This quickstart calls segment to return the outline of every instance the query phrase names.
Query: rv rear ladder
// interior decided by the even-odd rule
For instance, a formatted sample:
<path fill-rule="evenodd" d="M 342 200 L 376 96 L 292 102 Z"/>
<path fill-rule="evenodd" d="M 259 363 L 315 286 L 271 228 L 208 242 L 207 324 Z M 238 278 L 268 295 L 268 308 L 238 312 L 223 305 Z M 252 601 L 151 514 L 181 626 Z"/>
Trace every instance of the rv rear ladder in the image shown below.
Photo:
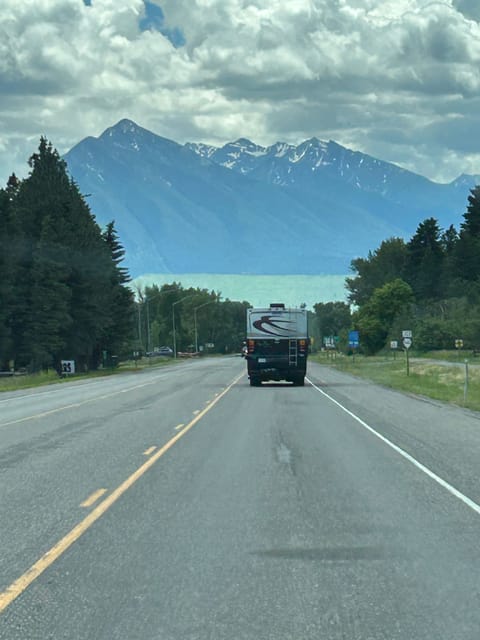
<path fill-rule="evenodd" d="M 297 366 L 297 340 L 295 339 L 290 339 L 289 342 L 289 366 Z"/>

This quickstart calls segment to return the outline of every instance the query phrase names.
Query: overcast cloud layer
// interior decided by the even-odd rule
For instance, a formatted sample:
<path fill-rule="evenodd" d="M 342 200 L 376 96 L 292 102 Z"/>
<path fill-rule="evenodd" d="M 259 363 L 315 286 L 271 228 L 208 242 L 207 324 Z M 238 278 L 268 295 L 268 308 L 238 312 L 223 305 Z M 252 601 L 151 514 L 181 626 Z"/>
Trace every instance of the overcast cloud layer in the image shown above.
<path fill-rule="evenodd" d="M 142 0 L 90 0 L 90 7 L 82 0 L 2 0 L 0 19 L 0 178 L 2 185 L 12 170 L 25 176 L 27 159 L 37 147 L 40 135 L 46 135 L 62 154 L 87 135 L 97 135 L 124 116 L 153 131 L 179 142 L 194 141 L 221 144 L 243 136 L 263 145 L 283 140 L 294 144 L 316 135 L 395 163 L 439 181 L 450 181 L 463 172 L 480 174 L 480 0 L 233 0 L 162 0 L 146 3 Z"/>

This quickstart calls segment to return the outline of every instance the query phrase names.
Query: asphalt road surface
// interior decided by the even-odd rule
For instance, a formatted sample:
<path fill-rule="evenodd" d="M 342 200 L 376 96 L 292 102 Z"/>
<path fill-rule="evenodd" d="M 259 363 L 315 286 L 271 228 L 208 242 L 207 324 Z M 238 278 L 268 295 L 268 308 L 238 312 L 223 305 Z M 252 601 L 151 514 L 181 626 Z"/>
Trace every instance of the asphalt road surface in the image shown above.
<path fill-rule="evenodd" d="M 249 388 L 243 359 L 231 357 L 191 361 L 172 367 L 0 395 L 0 638 L 7 640 L 334 640 L 478 640 L 480 636 L 480 422 L 478 414 L 391 391 L 311 363 L 305 388 L 279 383 Z"/>

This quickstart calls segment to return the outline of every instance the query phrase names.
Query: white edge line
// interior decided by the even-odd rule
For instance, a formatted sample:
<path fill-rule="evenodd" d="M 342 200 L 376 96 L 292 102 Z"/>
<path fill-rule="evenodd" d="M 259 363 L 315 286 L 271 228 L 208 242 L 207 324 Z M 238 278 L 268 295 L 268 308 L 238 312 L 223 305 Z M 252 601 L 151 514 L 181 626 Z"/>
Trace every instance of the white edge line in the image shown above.
<path fill-rule="evenodd" d="M 480 506 L 440 477 L 405 451 L 375 430 L 360 418 L 332 397 L 317 386 L 308 378 L 306 378 L 310 385 L 327 398 L 351 417 L 367 430 L 421 471 L 441 486 L 475 512 L 480 515 Z"/>

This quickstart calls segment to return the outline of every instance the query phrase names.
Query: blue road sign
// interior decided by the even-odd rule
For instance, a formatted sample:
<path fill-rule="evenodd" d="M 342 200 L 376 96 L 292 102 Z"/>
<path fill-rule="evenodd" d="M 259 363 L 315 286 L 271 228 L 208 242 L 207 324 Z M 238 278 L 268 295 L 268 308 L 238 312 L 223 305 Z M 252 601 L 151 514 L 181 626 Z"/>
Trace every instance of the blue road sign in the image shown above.
<path fill-rule="evenodd" d="M 351 347 L 355 347 L 355 348 L 359 346 L 359 332 L 355 330 L 351 330 L 353 331 L 349 331 L 348 338 L 349 346 Z"/>

